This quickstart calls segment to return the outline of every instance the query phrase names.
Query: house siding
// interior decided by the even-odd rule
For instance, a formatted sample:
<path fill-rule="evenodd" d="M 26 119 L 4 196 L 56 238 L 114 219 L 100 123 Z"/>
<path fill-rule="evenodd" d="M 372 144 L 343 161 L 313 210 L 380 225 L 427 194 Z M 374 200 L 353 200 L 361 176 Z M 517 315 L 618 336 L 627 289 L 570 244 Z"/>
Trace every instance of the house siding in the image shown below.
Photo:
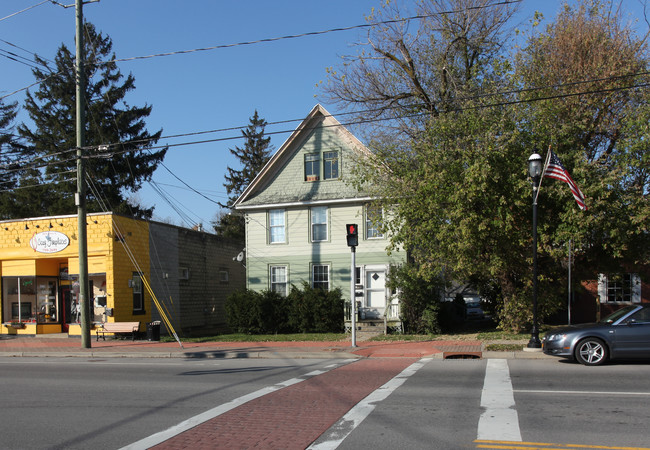
<path fill-rule="evenodd" d="M 248 206 L 255 205 L 312 201 L 316 199 L 321 200 L 331 200 L 345 198 L 357 198 L 359 194 L 345 179 L 349 180 L 355 159 L 359 156 L 346 143 L 337 128 L 314 128 L 298 150 L 282 162 L 277 174 L 270 183 L 250 197 L 244 204 Z M 320 168 L 320 181 L 304 181 L 304 155 L 317 153 L 321 155 L 327 151 L 339 151 L 339 179 L 324 180 L 322 158 Z M 322 124 L 323 118 L 310 124 L 311 128 Z"/>
<path fill-rule="evenodd" d="M 372 199 L 368 193 L 357 189 L 354 183 L 355 165 L 364 158 L 372 157 L 366 147 L 322 107 L 317 104 L 235 202 L 235 209 L 244 213 L 246 218 L 246 250 L 247 288 L 258 291 L 270 289 L 270 266 L 287 266 L 287 282 L 300 288 L 303 282 L 312 283 L 312 270 L 314 265 L 329 265 L 329 289 L 340 288 L 344 299 L 351 300 L 351 250 L 347 245 L 346 224 L 355 223 L 359 225 L 359 244 L 356 248 L 355 259 L 356 266 L 362 269 L 361 276 L 374 275 L 369 285 L 359 289 L 363 295 L 356 300 L 376 319 L 387 310 L 395 321 L 398 309 L 385 286 L 386 275 L 390 266 L 402 264 L 406 258 L 405 252 L 395 251 L 389 255 L 387 251 L 388 239 L 365 239 L 365 220 L 364 209 Z M 327 238 L 317 242 L 312 242 L 311 215 L 315 207 L 327 207 Z M 285 210 L 285 242 L 270 243 L 269 212 L 273 210 Z M 338 152 L 338 178 L 325 180 L 325 164 L 333 160 L 325 152 Z M 319 171 L 313 172 L 313 165 L 305 169 L 305 155 L 318 154 Z M 317 179 L 307 179 L 317 174 Z M 362 279 L 362 285 L 368 280 Z"/>
<path fill-rule="evenodd" d="M 328 241 L 311 243 L 309 208 L 288 208 L 286 216 L 287 220 L 287 244 L 268 244 L 267 221 L 267 211 L 255 211 L 247 214 L 247 230 L 249 254 L 247 259 L 248 289 L 263 290 L 270 288 L 269 269 L 271 265 L 288 265 L 289 283 L 299 286 L 302 282 L 311 280 L 311 268 L 313 264 L 330 264 L 331 288 L 341 288 L 346 299 L 350 298 L 350 278 L 351 260 L 350 249 L 347 245 L 345 227 L 346 223 L 358 223 L 363 233 L 363 205 L 350 205 L 346 206 L 329 206 L 328 211 Z M 399 253 L 387 257 L 386 248 L 389 242 L 385 239 L 365 239 L 361 234 L 355 257 L 357 266 L 376 265 L 395 265 L 403 263 L 403 254 Z"/>

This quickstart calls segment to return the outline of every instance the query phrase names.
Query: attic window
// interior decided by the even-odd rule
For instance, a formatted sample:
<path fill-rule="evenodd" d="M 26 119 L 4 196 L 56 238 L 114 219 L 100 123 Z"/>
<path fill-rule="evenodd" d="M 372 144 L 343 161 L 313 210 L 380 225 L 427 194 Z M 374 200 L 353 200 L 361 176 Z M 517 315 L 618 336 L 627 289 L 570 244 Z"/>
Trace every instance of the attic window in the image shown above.
<path fill-rule="evenodd" d="M 305 181 L 318 181 L 320 173 L 320 158 L 319 154 L 306 154 L 305 157 Z"/>
<path fill-rule="evenodd" d="M 329 151 L 323 153 L 324 169 L 324 180 L 333 179 L 339 179 L 339 160 L 337 151 Z"/>

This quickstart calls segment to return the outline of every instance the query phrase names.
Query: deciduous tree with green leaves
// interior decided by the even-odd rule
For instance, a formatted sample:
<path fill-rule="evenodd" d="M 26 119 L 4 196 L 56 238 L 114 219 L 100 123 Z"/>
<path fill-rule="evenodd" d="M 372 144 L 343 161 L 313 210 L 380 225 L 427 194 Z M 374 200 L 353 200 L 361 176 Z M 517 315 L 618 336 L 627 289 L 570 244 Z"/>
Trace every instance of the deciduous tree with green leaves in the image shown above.
<path fill-rule="evenodd" d="M 503 328 L 521 331 L 530 324 L 532 279 L 531 184 L 527 174 L 527 158 L 537 148 L 543 156 L 550 144 L 587 197 L 588 211 L 579 210 L 565 183 L 544 178 L 538 200 L 540 317 L 548 317 L 565 301 L 567 242 L 574 241 L 577 277 L 594 280 L 599 272 L 648 262 L 648 122 L 648 93 L 642 86 L 648 63 L 646 40 L 624 24 L 622 16 L 607 8 L 607 3 L 585 0 L 561 12 L 556 21 L 540 31 L 534 30 L 524 47 L 507 46 L 507 23 L 511 16 L 498 16 L 492 9 L 505 7 L 488 1 L 468 1 L 459 6 L 435 0 L 417 2 L 445 18 L 438 27 L 410 24 L 396 41 L 393 30 L 377 25 L 367 52 L 349 60 L 330 80 L 327 93 L 354 109 L 365 105 L 376 109 L 381 98 L 385 112 L 408 119 L 409 130 L 390 128 L 396 120 L 388 121 L 379 138 L 368 141 L 375 157 L 359 171 L 358 183 L 366 183 L 389 211 L 384 224 L 392 237 L 391 246 L 405 248 L 416 263 L 419 277 L 433 281 L 442 277 L 471 282 L 491 303 Z M 404 108 L 403 99 L 438 98 L 442 88 L 446 93 L 444 107 L 422 113 Z M 391 76 L 382 77 L 381 92 L 364 98 L 363 86 L 374 83 L 380 71 Z M 464 30 L 496 30 L 474 42 Z M 483 26 L 488 17 L 505 19 L 495 29 Z M 426 55 L 430 64 L 422 65 L 410 55 Z M 455 83 L 445 83 L 447 73 L 456 74 Z M 409 73 L 429 83 L 416 83 Z M 394 48 L 394 54 L 373 49 Z M 348 81 L 348 73 L 357 77 L 355 82 Z"/>

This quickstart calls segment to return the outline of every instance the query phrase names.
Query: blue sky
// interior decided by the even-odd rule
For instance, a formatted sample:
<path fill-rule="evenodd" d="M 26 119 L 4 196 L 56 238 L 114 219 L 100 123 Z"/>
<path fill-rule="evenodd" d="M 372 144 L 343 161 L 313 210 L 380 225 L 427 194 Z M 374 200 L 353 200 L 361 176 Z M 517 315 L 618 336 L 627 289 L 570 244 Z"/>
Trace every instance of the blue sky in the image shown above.
<path fill-rule="evenodd" d="M 364 30 L 352 30 L 278 41 L 118 63 L 123 74 L 133 73 L 137 88 L 126 97 L 130 105 L 152 104 L 154 109 L 147 121 L 149 131 L 154 132 L 162 128 L 164 136 L 246 126 L 255 109 L 268 122 L 291 120 L 299 121 L 267 127 L 267 132 L 290 130 L 320 101 L 335 116 L 338 110 L 318 97 L 317 83 L 326 78 L 325 69 L 338 63 L 340 55 L 353 53 L 353 44 L 363 38 Z M 364 17 L 382 0 L 330 0 L 323 2 L 304 0 L 103 0 L 84 5 L 84 17 L 111 38 L 117 59 L 187 50 L 364 24 Z M 171 147 L 164 162 L 173 175 L 160 166 L 153 179 L 167 194 L 165 200 L 147 183 L 136 196 L 144 206 L 156 206 L 154 218 L 185 226 L 201 223 L 208 227 L 219 208 L 214 202 L 225 202 L 224 174 L 227 166 L 238 167 L 228 149 L 243 144 L 242 139 Z M 2 0 L 0 8 L 0 39 L 26 50 L 19 50 L 0 40 L 0 50 L 8 50 L 28 58 L 30 52 L 52 60 L 61 42 L 74 51 L 75 8 L 63 8 L 48 2 L 10 17 L 14 13 L 38 4 L 43 0 Z M 34 83 L 30 67 L 0 56 L 0 97 Z M 560 0 L 524 0 L 524 14 L 540 9 L 550 21 L 561 4 Z M 241 136 L 240 131 L 234 131 L 174 139 L 162 139 L 161 144 Z M 289 133 L 272 134 L 272 146 L 279 149 Z M 4 102 L 24 101 L 24 91 L 6 98 Z M 639 0 L 625 0 L 626 6 L 638 8 Z M 199 195 L 185 186 L 179 179 L 203 194 Z M 73 4 L 75 0 L 61 0 L 62 5 Z M 27 121 L 24 113 L 18 121 Z"/>

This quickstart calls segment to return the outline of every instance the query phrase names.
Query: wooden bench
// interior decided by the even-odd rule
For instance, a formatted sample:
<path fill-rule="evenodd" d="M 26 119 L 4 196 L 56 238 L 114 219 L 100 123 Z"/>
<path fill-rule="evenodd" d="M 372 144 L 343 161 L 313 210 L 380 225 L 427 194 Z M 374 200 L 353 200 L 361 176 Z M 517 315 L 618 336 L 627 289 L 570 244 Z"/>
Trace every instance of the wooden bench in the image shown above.
<path fill-rule="evenodd" d="M 98 342 L 101 333 L 103 339 L 105 340 L 105 333 L 119 334 L 131 333 L 132 339 L 135 340 L 135 335 L 139 330 L 140 322 L 106 322 L 101 324 L 101 328 L 96 329 L 97 340 Z"/>

